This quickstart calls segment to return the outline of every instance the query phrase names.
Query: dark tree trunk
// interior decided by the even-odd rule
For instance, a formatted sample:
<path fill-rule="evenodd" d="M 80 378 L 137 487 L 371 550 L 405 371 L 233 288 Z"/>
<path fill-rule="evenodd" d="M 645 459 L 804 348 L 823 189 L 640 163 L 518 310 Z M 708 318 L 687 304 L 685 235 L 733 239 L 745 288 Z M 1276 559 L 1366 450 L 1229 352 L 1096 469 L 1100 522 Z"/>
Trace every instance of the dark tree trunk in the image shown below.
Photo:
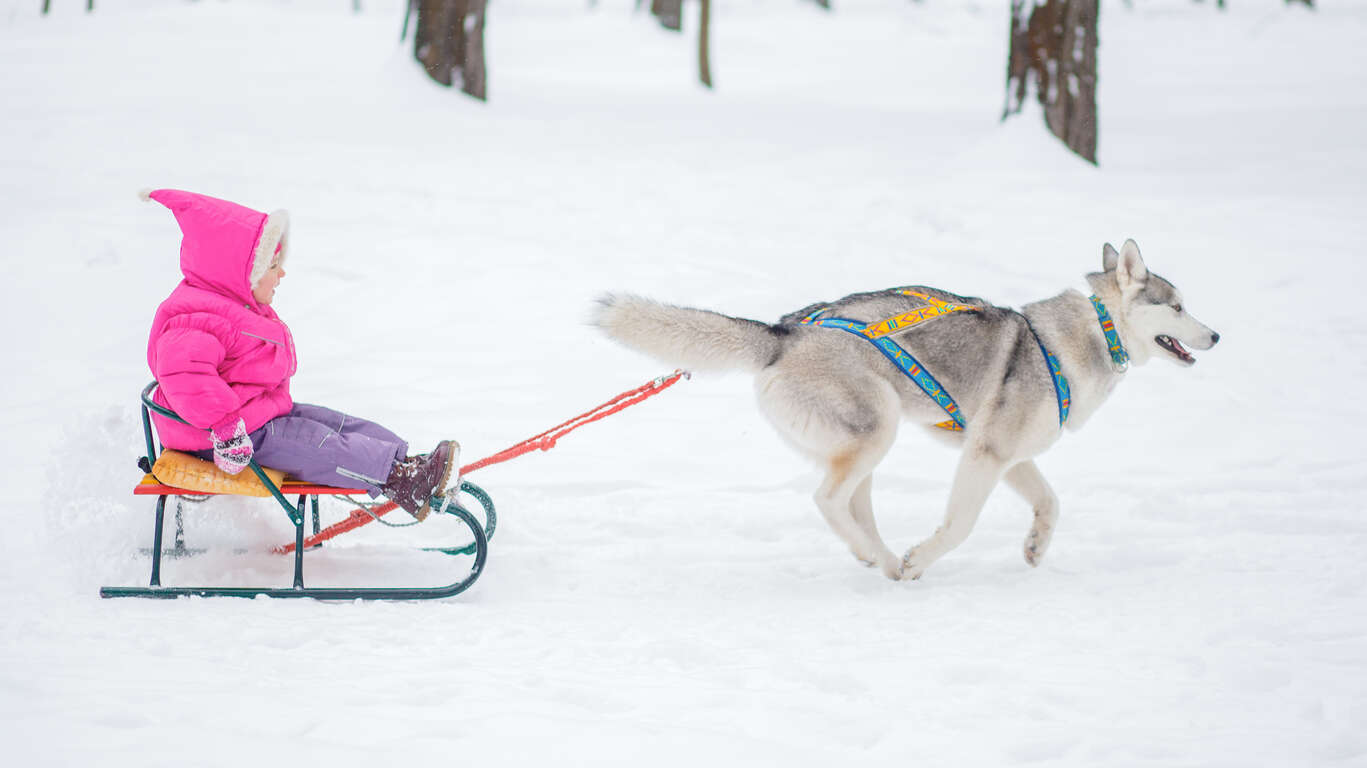
<path fill-rule="evenodd" d="M 1034 83 L 1049 129 L 1077 154 L 1095 165 L 1097 142 L 1096 94 L 1096 65 L 1098 0 L 1013 0 L 1007 82 L 1007 102 L 1002 119 L 1020 111 L 1027 96 L 1029 82 Z"/>
<path fill-rule="evenodd" d="M 418 17 L 415 35 L 415 56 L 423 65 L 430 77 L 444 85 L 451 85 L 456 43 L 453 33 L 458 29 L 453 18 L 456 3 L 451 0 L 418 0 Z"/>
<path fill-rule="evenodd" d="M 484 33 L 486 21 L 487 0 L 467 0 L 468 13 L 465 23 L 465 36 L 466 40 L 462 72 L 463 90 L 468 94 L 482 101 L 486 100 L 487 78 L 484 44 Z"/>
<path fill-rule="evenodd" d="M 711 88 L 712 84 L 710 60 L 710 0 L 700 0 L 699 41 L 699 68 L 700 80 L 704 86 Z"/>
<path fill-rule="evenodd" d="M 651 0 L 651 13 L 657 17 L 661 25 L 670 30 L 677 31 L 682 31 L 682 0 Z"/>
<path fill-rule="evenodd" d="M 433 80 L 448 86 L 459 84 L 463 91 L 478 99 L 485 100 L 487 76 L 484 57 L 483 37 L 487 0 L 417 0 L 418 19 L 415 34 L 415 56 Z"/>

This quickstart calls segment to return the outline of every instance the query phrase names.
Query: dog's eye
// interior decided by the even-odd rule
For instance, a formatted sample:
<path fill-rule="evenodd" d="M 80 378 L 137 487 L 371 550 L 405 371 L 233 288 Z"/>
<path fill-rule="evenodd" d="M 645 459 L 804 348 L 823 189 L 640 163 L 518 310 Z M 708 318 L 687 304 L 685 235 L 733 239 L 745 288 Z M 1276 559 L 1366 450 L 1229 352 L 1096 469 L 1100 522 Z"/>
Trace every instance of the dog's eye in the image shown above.
<path fill-rule="evenodd" d="M 1178 304 L 1171 305 L 1175 312 L 1180 314 L 1183 310 L 1182 304 L 1178 303 Z"/>

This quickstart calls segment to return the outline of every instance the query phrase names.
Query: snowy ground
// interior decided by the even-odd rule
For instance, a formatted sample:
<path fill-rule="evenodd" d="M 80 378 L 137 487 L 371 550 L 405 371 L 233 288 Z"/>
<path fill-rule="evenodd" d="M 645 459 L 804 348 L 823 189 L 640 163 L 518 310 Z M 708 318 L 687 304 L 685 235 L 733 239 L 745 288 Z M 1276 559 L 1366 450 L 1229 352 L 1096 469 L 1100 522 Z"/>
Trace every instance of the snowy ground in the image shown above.
<path fill-rule="evenodd" d="M 1069 157 L 1032 114 L 1000 124 L 1008 2 L 837 0 L 834 14 L 796 0 L 720 0 L 715 16 L 715 93 L 695 85 L 692 34 L 673 38 L 623 0 L 495 0 L 489 15 L 490 102 L 485 106 L 426 83 L 397 41 L 402 3 L 280 0 L 102 2 L 90 17 L 72 0 L 39 18 L 39 0 L 0 0 L 0 237 L 6 243 L 5 374 L 0 381 L 0 464 L 11 520 L 0 548 L 0 735 L 6 765 L 476 764 L 804 765 L 1367 766 L 1367 460 L 1361 440 L 1367 323 L 1345 289 L 1362 290 L 1367 195 L 1367 3 L 1323 0 L 1315 13 L 1274 0 L 1233 0 L 1227 13 L 1181 0 L 1102 3 L 1100 169 Z M 1015 305 L 1081 284 L 1106 242 L 1136 236 L 1151 266 L 1183 287 L 1190 310 L 1225 337 L 1188 372 L 1158 363 L 1135 371 L 1095 420 L 1040 461 L 1064 502 L 1060 529 L 1040 569 L 1021 561 L 1029 511 L 1008 492 L 994 495 L 973 536 L 916 583 L 893 583 L 852 561 L 808 500 L 818 478 L 757 417 L 744 377 L 700 377 L 541 453 L 478 474 L 502 511 L 486 574 L 468 594 L 435 604 L 332 604 L 232 600 L 100 601 L 99 585 L 144 583 L 151 502 L 132 499 L 146 331 L 155 304 L 174 286 L 178 232 L 169 213 L 134 197 L 145 186 L 179 186 L 293 214 L 293 260 L 276 302 L 301 347 L 296 395 L 381 420 L 422 446 L 454 435 L 473 459 L 496 451 L 664 371 L 602 339 L 583 322 L 595 294 L 617 288 L 762 319 L 853 291 L 921 281 Z M 260 553 L 291 534 L 271 505 L 223 499 L 189 512 L 190 543 L 212 552 L 166 566 L 165 581 L 288 585 L 288 561 Z M 894 548 L 910 547 L 938 523 L 954 458 L 907 433 L 877 477 L 878 523 Z M 397 543 L 450 543 L 434 523 L 400 532 L 366 530 L 311 559 L 312 583 L 437 583 L 449 562 L 397 549 Z"/>

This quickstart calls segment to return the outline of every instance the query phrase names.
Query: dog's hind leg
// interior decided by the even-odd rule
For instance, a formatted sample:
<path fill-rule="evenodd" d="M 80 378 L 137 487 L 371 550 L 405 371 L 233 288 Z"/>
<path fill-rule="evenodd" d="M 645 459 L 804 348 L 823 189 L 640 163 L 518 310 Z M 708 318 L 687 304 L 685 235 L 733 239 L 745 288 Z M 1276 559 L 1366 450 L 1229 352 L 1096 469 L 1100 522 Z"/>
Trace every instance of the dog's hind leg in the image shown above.
<path fill-rule="evenodd" d="M 856 450 L 835 455 L 827 464 L 828 474 L 814 495 L 815 502 L 830 527 L 845 541 L 857 559 L 878 566 L 887 577 L 895 580 L 901 578 L 902 560 L 886 546 L 874 526 L 871 504 L 871 475 L 873 468 L 883 457 L 890 446 L 890 439 L 886 445 L 871 441 L 860 446 Z"/>
<path fill-rule="evenodd" d="M 1059 501 L 1056 495 L 1032 460 L 1027 460 L 1013 466 L 1004 476 L 1006 484 L 1033 505 L 1034 517 L 1033 523 L 1024 545 L 1024 556 L 1027 563 L 1036 567 L 1042 559 L 1050 543 L 1058 519 Z"/>
<path fill-rule="evenodd" d="M 881 541 L 873 515 L 872 504 L 872 474 L 869 474 L 855 489 L 851 502 L 851 513 L 857 525 L 862 528 L 868 537 L 875 541 Z M 867 562 L 872 566 L 873 562 L 870 558 Z"/>
<path fill-rule="evenodd" d="M 903 559 L 903 578 L 918 579 L 930 565 L 963 542 L 972 530 L 988 497 L 1001 478 L 1007 463 L 988 446 L 970 439 L 961 457 L 955 474 L 944 521 L 934 534 L 908 551 Z"/>
<path fill-rule="evenodd" d="M 755 381 L 761 411 L 786 441 L 817 462 L 826 474 L 813 499 L 829 526 L 861 561 L 877 565 L 890 578 L 900 578 L 901 559 L 887 548 L 872 525 L 866 526 L 857 521 L 853 507 L 857 493 L 893 444 L 900 422 L 900 402 L 896 390 L 884 380 L 871 376 L 852 380 L 829 371 L 825 376 L 813 375 L 809 366 L 788 370 L 778 369 L 761 373 Z M 866 486 L 860 514 L 872 519 Z"/>
<path fill-rule="evenodd" d="M 878 531 L 872 508 L 872 474 L 869 474 L 855 489 L 851 502 L 851 511 L 856 524 L 861 528 L 872 543 L 880 549 L 881 563 L 891 564 L 891 568 L 883 568 L 885 574 L 890 578 L 899 579 L 901 570 L 901 560 L 886 547 Z M 859 557 L 870 565 L 881 565 L 878 557 Z"/>

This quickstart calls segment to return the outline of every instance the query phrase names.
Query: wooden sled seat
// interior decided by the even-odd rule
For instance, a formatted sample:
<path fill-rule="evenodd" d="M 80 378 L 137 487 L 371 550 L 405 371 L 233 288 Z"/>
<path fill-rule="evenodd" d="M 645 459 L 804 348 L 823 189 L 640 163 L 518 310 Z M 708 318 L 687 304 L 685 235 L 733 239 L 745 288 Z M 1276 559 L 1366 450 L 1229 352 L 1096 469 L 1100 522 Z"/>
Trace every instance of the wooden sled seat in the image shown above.
<path fill-rule="evenodd" d="M 214 463 L 177 450 L 166 449 L 161 452 L 152 468 L 133 489 L 134 495 L 236 495 L 262 497 L 271 497 L 272 493 L 253 472 L 247 471 L 232 475 L 222 471 Z M 346 495 L 367 494 L 368 490 L 360 488 L 337 487 L 295 480 L 279 470 L 262 467 L 263 471 L 284 495 Z"/>

